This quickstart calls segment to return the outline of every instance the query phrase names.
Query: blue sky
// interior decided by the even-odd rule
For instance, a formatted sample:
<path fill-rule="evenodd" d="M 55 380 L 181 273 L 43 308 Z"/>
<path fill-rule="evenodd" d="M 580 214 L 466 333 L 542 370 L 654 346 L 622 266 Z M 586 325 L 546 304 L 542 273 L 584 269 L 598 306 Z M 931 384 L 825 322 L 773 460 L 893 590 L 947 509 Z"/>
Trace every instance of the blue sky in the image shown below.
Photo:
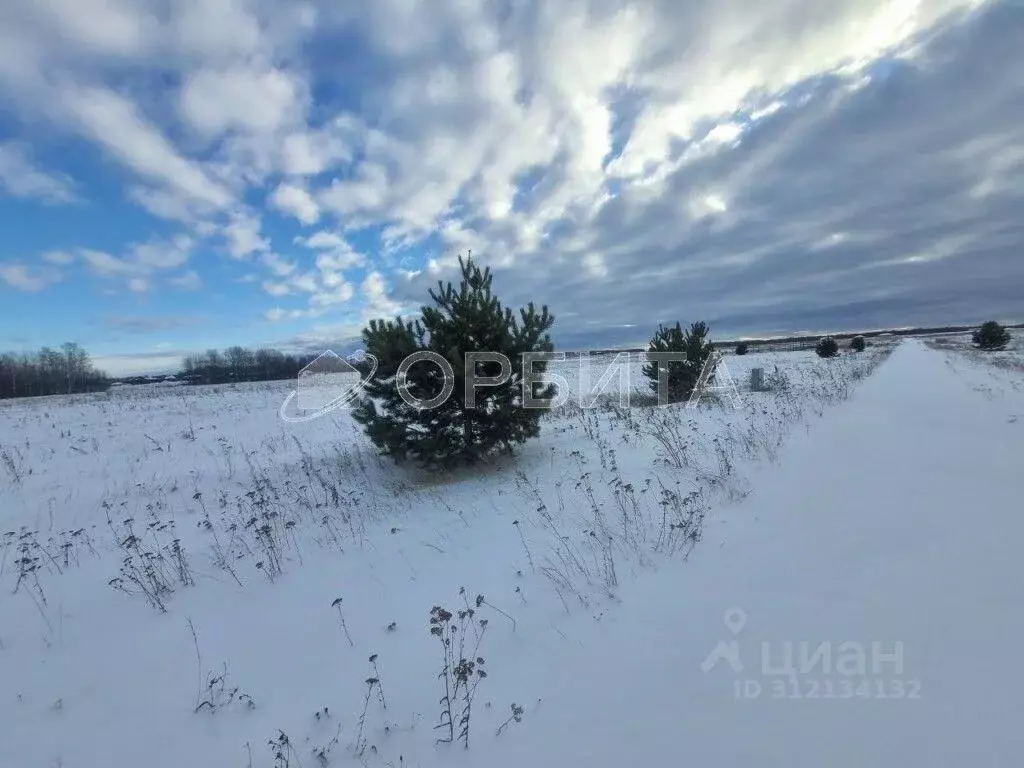
<path fill-rule="evenodd" d="M 23 349 L 77 340 L 111 373 L 169 369 L 188 351 L 238 344 L 318 349 L 352 346 L 367 319 L 415 309 L 436 279 L 451 277 L 456 255 L 468 249 L 495 270 L 497 290 L 511 303 L 547 302 L 557 316 L 556 343 L 574 347 L 642 342 L 660 321 L 707 319 L 722 336 L 1024 318 L 1021 206 L 1024 201 L 1024 7 L 1005 0 L 791 0 L 616 3 L 611 0 L 509 0 L 431 5 L 404 0 L 346 3 L 243 0 L 16 0 L 0 5 L 0 289 L 0 349 Z"/>

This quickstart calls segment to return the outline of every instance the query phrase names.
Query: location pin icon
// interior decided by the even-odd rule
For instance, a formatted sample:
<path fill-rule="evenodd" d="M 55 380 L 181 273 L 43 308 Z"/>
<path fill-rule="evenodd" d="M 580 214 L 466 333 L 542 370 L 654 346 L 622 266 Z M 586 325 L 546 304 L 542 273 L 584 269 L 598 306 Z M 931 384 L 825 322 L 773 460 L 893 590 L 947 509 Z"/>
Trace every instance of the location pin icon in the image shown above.
<path fill-rule="evenodd" d="M 746 623 L 747 617 L 745 613 L 741 608 L 735 607 L 725 610 L 724 617 L 724 622 L 729 631 L 736 635 L 742 630 Z"/>

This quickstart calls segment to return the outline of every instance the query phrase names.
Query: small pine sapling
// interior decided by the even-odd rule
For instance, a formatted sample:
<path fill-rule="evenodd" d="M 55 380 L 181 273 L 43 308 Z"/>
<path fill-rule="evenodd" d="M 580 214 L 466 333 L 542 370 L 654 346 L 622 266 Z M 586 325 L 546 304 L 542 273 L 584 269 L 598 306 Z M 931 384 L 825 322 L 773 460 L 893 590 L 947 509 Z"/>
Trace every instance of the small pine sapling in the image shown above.
<path fill-rule="evenodd" d="M 816 354 L 822 358 L 831 358 L 839 355 L 839 346 L 837 341 L 831 336 L 825 336 L 818 341 L 815 350 Z"/>

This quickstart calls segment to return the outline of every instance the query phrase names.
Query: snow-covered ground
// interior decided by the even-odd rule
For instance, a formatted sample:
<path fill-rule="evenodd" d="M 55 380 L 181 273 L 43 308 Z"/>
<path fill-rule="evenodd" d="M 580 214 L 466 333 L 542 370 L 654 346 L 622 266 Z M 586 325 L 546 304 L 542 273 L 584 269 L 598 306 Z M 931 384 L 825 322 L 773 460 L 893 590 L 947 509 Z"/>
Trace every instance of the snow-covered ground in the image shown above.
<path fill-rule="evenodd" d="M 972 343 L 972 333 L 938 335 L 927 339 L 926 343 L 932 348 L 942 351 L 953 351 L 974 361 L 1013 371 L 1024 372 L 1024 332 L 1020 328 L 1011 330 L 1011 341 L 1001 350 L 978 350 Z"/>
<path fill-rule="evenodd" d="M 906 341 L 879 367 L 886 349 L 824 362 L 805 352 L 728 357 L 730 372 L 741 381 L 750 367 L 780 368 L 790 386 L 768 393 L 743 392 L 746 407 L 562 408 L 516 458 L 447 478 L 400 469 L 378 458 L 346 413 L 293 425 L 277 417 L 288 384 L 121 390 L 110 395 L 0 403 L 0 766 L 114 766 L 487 765 L 1013 765 L 1024 747 L 1014 719 L 1022 680 L 1014 654 L 1024 637 L 1020 560 L 1024 393 L 1019 374 Z M 475 662 L 468 746 L 442 744 L 443 648 L 434 627 Z M 452 701 L 455 737 L 465 705 L 459 691 Z M 430 624 L 434 606 L 452 611 L 449 623 Z M 555 370 L 575 382 L 574 362 Z"/>

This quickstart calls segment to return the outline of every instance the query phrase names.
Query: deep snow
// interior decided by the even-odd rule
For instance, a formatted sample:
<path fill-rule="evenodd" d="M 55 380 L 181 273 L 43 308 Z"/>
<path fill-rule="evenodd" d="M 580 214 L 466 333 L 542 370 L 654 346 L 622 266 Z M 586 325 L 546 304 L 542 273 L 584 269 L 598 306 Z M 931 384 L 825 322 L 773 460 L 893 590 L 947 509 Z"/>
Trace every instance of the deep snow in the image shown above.
<path fill-rule="evenodd" d="M 786 448 L 779 465 L 758 473 L 751 495 L 719 516 L 715 532 L 687 563 L 641 579 L 600 632 L 589 636 L 585 651 L 557 664 L 561 692 L 545 701 L 545 714 L 512 745 L 488 757 L 486 765 L 584 765 L 989 766 L 1019 766 L 1024 742 L 1019 725 L 1024 677 L 1017 659 L 1024 633 L 1024 581 L 1021 577 L 1024 405 L 1020 389 L 997 386 L 991 372 L 967 366 L 947 367 L 943 356 L 909 340 L 846 402 Z M 787 643 L 798 663 L 801 640 L 814 649 L 826 643 L 836 652 L 849 640 L 867 652 L 867 674 L 823 674 L 821 664 L 793 677 L 763 673 L 762 658 L 772 673 L 785 669 Z M 738 675 L 723 661 L 706 674 L 699 668 L 719 642 L 737 639 L 744 668 Z M 746 623 L 735 637 L 722 620 L 729 608 L 744 610 Z M 903 649 L 902 672 L 886 656 L 899 642 Z M 880 642 L 879 674 L 872 674 L 871 642 Z M 976 388 L 984 381 L 999 394 L 986 398 Z M 761 691 L 753 698 L 736 697 L 736 683 L 749 692 Z"/>
<path fill-rule="evenodd" d="M 1024 403 L 1018 376 L 910 341 L 865 380 L 869 356 L 824 361 L 799 353 L 728 358 L 738 377 L 751 365 L 781 366 L 794 385 L 789 393 L 745 394 L 749 408 L 568 411 L 549 420 L 542 437 L 511 462 L 444 482 L 379 462 L 345 415 L 298 426 L 275 419 L 283 387 L 254 386 L 6 404 L 0 408 L 0 520 L 0 547 L 0 766 L 273 766 L 276 758 L 267 741 L 288 733 L 290 765 L 318 765 L 313 747 L 328 744 L 330 765 L 663 765 L 1013 765 L 1022 745 L 1013 727 L 1021 678 L 1013 654 L 1023 638 L 1018 550 Z M 487 660 L 472 715 L 471 748 L 436 744 L 441 646 L 427 631 L 431 605 L 457 609 L 485 596 L 475 617 L 489 620 L 478 653 Z M 166 595 L 166 614 L 108 585 L 126 556 L 115 544 L 130 527 L 151 551 L 179 537 L 196 583 Z M 228 683 L 254 699 L 195 713 L 208 673 L 228 669 Z M 267 553 L 245 522 L 267 520 L 283 571 L 268 579 Z M 733 642 L 742 671 L 721 660 L 707 673 L 700 669 L 719 644 Z M 357 747 L 367 677 L 379 672 L 387 710 L 374 692 Z M 15 595 L 20 542 L 40 563 Z M 800 643 L 833 652 L 832 664 L 799 665 Z M 884 655 L 902 643 L 902 669 L 883 657 L 876 675 L 871 668 L 872 641 Z M 669 524 L 703 519 L 702 540 L 681 537 Z M 515 701 L 525 714 L 495 737 Z M 796 675 L 769 675 L 781 666 L 791 647 Z M 858 649 L 867 651 L 864 675 L 856 667 Z"/>

